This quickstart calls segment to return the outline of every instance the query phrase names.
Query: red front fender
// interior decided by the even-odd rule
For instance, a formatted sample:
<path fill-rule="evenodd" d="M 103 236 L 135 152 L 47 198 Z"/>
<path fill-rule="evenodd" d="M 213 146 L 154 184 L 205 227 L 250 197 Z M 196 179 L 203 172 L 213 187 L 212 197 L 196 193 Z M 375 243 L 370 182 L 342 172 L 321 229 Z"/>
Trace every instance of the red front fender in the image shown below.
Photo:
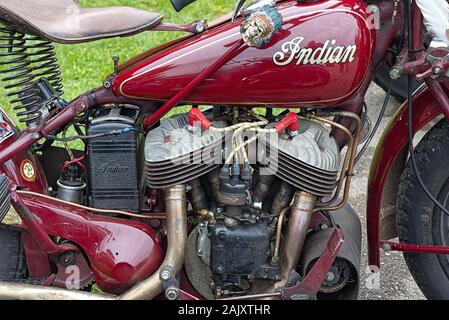
<path fill-rule="evenodd" d="M 369 261 L 369 265 L 380 267 L 380 246 L 381 236 L 381 218 L 382 200 L 387 181 L 395 169 L 396 163 L 405 159 L 401 158 L 409 140 L 407 131 L 408 121 L 408 105 L 406 102 L 395 115 L 390 122 L 383 134 L 377 146 L 371 165 L 368 183 L 367 216 L 368 249 Z M 426 87 L 422 87 L 414 94 L 413 103 L 413 128 L 415 133 L 420 130 L 431 121 L 442 114 L 442 109 Z M 445 92 L 449 93 L 449 89 L 445 88 Z"/>

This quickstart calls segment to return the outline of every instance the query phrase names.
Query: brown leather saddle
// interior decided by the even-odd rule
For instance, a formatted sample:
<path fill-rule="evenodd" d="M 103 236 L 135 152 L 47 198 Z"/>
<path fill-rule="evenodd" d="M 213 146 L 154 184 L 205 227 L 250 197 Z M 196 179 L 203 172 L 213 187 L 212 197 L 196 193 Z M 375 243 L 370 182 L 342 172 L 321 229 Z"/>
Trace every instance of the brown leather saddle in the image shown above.
<path fill-rule="evenodd" d="M 70 43 L 79 43 L 120 36 L 130 36 L 151 29 L 161 23 L 163 17 L 157 13 L 150 12 L 129 7 L 82 8 L 81 8 L 75 0 L 0 0 L 0 23 L 17 25 L 28 32 L 37 35 L 54 42 L 69 44 Z"/>

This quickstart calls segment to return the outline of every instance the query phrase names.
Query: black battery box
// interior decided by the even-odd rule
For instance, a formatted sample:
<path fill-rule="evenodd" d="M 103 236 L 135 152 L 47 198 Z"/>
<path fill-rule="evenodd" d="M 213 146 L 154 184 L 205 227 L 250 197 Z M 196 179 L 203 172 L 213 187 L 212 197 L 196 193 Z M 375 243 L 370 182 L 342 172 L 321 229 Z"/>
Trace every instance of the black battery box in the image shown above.
<path fill-rule="evenodd" d="M 120 210 L 137 211 L 142 208 L 145 192 L 144 157 L 144 136 L 142 128 L 142 116 L 138 107 L 130 105 L 122 105 L 113 107 L 105 107 L 99 110 L 89 122 L 87 129 L 87 135 L 96 137 L 88 140 L 87 145 L 87 155 L 88 201 L 89 205 L 96 208 Z M 103 136 L 102 134 L 119 130 L 124 133 Z"/>

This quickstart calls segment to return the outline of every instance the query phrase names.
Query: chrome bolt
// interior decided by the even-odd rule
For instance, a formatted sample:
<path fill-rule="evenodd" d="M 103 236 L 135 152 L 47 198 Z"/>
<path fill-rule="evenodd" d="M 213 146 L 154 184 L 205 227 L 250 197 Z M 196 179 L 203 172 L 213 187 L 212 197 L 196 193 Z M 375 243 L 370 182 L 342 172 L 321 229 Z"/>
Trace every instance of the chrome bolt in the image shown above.
<path fill-rule="evenodd" d="M 166 290 L 165 295 L 168 300 L 174 300 L 178 299 L 179 295 L 179 291 L 178 289 L 174 287 L 171 287 Z"/>
<path fill-rule="evenodd" d="M 328 272 L 325 277 L 325 280 L 328 282 L 332 282 L 335 278 L 335 276 L 333 272 Z"/>
<path fill-rule="evenodd" d="M 170 279 L 171 275 L 171 272 L 168 270 L 164 270 L 162 271 L 161 272 L 161 277 L 163 280 L 167 280 Z"/>
<path fill-rule="evenodd" d="M 202 249 L 200 249 L 197 251 L 197 255 L 202 256 L 204 252 Z"/>
<path fill-rule="evenodd" d="M 397 80 L 401 78 L 401 71 L 397 68 L 393 68 L 392 70 L 391 68 L 389 75 L 392 80 Z"/>
<path fill-rule="evenodd" d="M 110 81 L 105 81 L 104 84 L 103 84 L 106 89 L 110 88 L 112 85 Z"/>
<path fill-rule="evenodd" d="M 441 74 L 443 70 L 439 67 L 436 67 L 434 70 L 434 74 L 436 75 L 440 75 Z"/>
<path fill-rule="evenodd" d="M 195 26 L 195 31 L 198 33 L 200 33 L 204 31 L 205 30 L 205 26 L 203 22 L 198 22 Z"/>

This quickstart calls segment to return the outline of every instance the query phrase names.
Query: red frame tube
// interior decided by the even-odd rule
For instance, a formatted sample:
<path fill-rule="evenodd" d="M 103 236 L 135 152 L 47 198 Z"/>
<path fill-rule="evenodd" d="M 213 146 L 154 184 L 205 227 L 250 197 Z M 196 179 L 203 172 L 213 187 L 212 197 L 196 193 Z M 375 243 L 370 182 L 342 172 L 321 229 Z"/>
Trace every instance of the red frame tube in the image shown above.
<path fill-rule="evenodd" d="M 21 219 L 23 224 L 27 229 L 36 241 L 40 248 L 44 251 L 49 255 L 60 254 L 67 251 L 78 251 L 78 247 L 71 245 L 56 245 L 49 236 L 44 230 L 34 216 L 29 210 L 21 198 L 16 192 L 15 190 L 11 190 L 11 201 L 13 205 Z"/>
<path fill-rule="evenodd" d="M 394 242 L 386 241 L 382 241 L 382 247 L 388 246 L 391 250 L 395 251 L 406 252 L 423 253 L 444 254 L 449 254 L 449 247 L 441 246 L 415 245 L 417 244 L 403 244 Z"/>
<path fill-rule="evenodd" d="M 183 99 L 196 89 L 203 81 L 227 62 L 241 52 L 247 46 L 243 45 L 243 40 L 239 40 L 232 46 L 223 55 L 207 68 L 205 69 L 185 87 L 164 104 L 163 106 L 158 109 L 149 117 L 144 120 L 144 126 L 147 131 L 150 128 Z"/>

